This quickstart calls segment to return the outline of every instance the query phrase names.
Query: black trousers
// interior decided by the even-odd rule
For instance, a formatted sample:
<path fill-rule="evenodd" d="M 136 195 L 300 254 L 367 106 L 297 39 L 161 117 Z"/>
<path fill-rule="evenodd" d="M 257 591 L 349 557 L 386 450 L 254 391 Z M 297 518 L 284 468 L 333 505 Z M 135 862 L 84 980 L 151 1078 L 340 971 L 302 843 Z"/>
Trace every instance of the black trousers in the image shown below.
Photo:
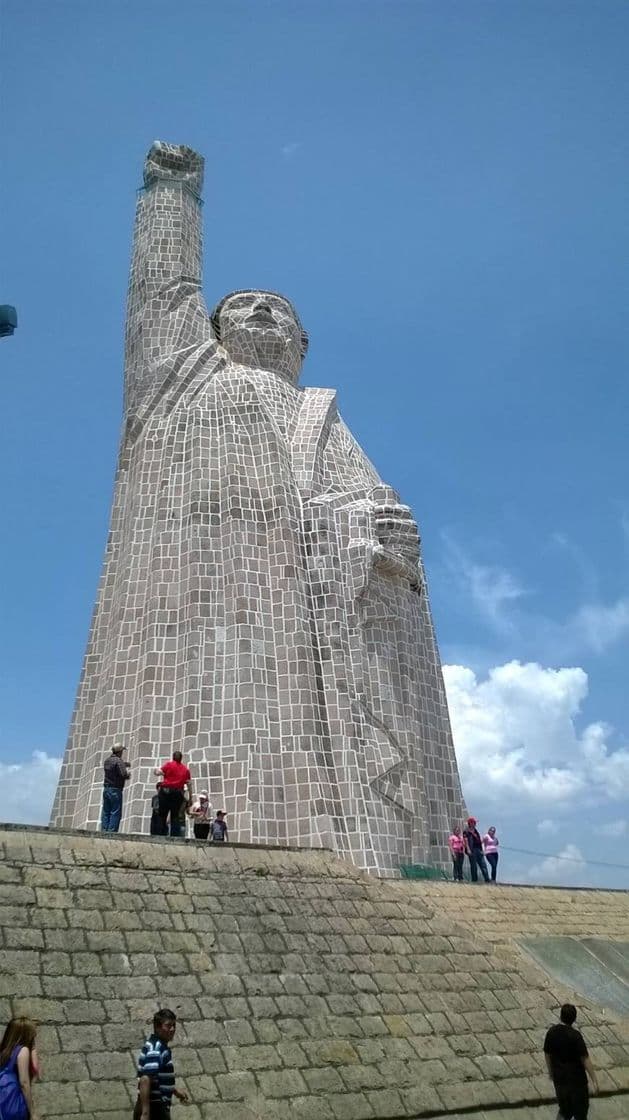
<path fill-rule="evenodd" d="M 492 853 L 487 853 L 485 857 L 490 866 L 491 870 L 491 879 L 494 883 L 496 881 L 498 860 L 499 858 L 499 852 L 494 852 Z"/>
<path fill-rule="evenodd" d="M 478 882 L 478 869 L 480 869 L 485 882 L 489 882 L 489 877 L 483 852 L 479 849 L 472 849 L 468 854 L 471 878 L 473 882 Z"/>
<path fill-rule="evenodd" d="M 170 1120 L 171 1114 L 170 1107 L 162 1103 L 151 1102 L 150 1107 L 150 1120 Z M 142 1111 L 140 1099 L 138 1096 L 133 1114 L 133 1120 L 140 1120 Z"/>
<path fill-rule="evenodd" d="M 578 1083 L 567 1084 L 555 1083 L 555 1088 L 560 1116 L 565 1120 L 586 1120 L 589 1108 L 589 1096 L 587 1084 Z"/>
<path fill-rule="evenodd" d="M 170 816 L 170 837 L 179 837 L 181 834 L 181 825 L 179 820 L 179 816 L 183 799 L 183 794 L 181 790 L 161 787 L 159 791 L 159 814 L 161 819 L 162 831 L 162 835 L 168 835 L 168 819 Z"/>
<path fill-rule="evenodd" d="M 464 852 L 459 853 L 452 853 L 453 867 L 453 877 L 455 881 L 463 881 Z"/>
<path fill-rule="evenodd" d="M 195 822 L 193 825 L 193 830 L 195 838 L 205 840 L 209 837 L 210 826 L 209 822 Z"/>
<path fill-rule="evenodd" d="M 150 823 L 150 835 L 162 835 L 163 833 L 162 819 L 158 811 L 154 810 L 152 812 Z"/>

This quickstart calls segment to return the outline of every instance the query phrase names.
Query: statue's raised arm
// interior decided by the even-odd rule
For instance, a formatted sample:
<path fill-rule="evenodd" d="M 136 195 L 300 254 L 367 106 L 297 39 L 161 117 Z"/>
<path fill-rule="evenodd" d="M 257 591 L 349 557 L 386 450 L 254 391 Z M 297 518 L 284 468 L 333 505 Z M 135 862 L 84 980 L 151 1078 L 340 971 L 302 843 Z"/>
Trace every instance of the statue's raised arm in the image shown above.
<path fill-rule="evenodd" d="M 125 409 L 127 413 L 134 410 L 152 388 L 161 363 L 172 353 L 197 344 L 211 335 L 209 317 L 201 294 L 202 254 L 201 192 L 203 185 L 204 159 L 191 148 L 157 141 L 152 145 L 144 164 L 144 185 L 138 195 L 127 312 L 125 360 Z"/>
<path fill-rule="evenodd" d="M 147 188 L 157 182 L 183 182 L 197 198 L 201 197 L 204 174 L 204 158 L 192 149 L 184 145 L 175 145 L 156 140 L 147 154 L 144 167 L 144 187 Z"/>

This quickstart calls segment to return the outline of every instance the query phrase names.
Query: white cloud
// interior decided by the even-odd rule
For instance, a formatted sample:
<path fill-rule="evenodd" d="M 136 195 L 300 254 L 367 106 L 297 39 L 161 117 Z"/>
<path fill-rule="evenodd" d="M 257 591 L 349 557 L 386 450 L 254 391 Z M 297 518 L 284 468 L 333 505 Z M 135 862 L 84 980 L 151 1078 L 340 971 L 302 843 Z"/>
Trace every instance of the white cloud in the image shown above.
<path fill-rule="evenodd" d="M 454 737 L 464 789 L 468 797 L 499 798 L 517 797 L 518 801 L 544 805 L 571 805 L 578 799 L 603 800 L 624 798 L 629 787 L 629 749 L 610 746 L 614 731 L 604 723 L 591 723 L 580 733 L 576 723 L 588 689 L 587 673 L 580 667 L 552 669 L 537 664 L 512 661 L 489 670 L 486 679 L 480 681 L 470 668 L 447 664 L 443 668 Z"/>
<path fill-rule="evenodd" d="M 534 882 L 538 882 L 569 885 L 583 878 L 586 867 L 586 863 L 580 849 L 573 843 L 568 843 L 557 855 L 545 857 L 540 863 L 532 865 L 528 872 L 528 878 Z"/>
<path fill-rule="evenodd" d="M 540 835 L 556 835 L 559 830 L 559 824 L 554 820 L 547 818 L 539 821 L 537 825 L 537 830 Z"/>
<path fill-rule="evenodd" d="M 474 564 L 469 569 L 467 573 L 473 600 L 483 613 L 487 615 L 496 626 L 503 628 L 507 625 L 511 625 L 507 618 L 505 608 L 510 604 L 516 601 L 525 593 L 523 589 L 509 572 L 501 568 Z"/>
<path fill-rule="evenodd" d="M 562 534 L 553 534 L 552 544 L 561 547 L 579 567 L 587 600 L 563 618 L 553 618 L 536 610 L 525 609 L 522 601 L 525 597 L 532 598 L 534 592 L 525 588 L 515 574 L 504 567 L 477 562 L 449 533 L 444 533 L 445 565 L 459 594 L 472 604 L 487 627 L 500 639 L 517 639 L 519 647 L 554 661 L 581 657 L 586 653 L 601 654 L 629 634 L 629 595 L 624 594 L 611 602 L 602 602 L 598 596 L 596 575 L 585 555 Z"/>
<path fill-rule="evenodd" d="M 446 548 L 446 563 L 448 568 L 478 611 L 496 630 L 501 632 L 513 630 L 514 622 L 508 608 L 527 593 L 513 575 L 503 567 L 482 564 L 475 561 L 463 550 L 449 534 L 443 534 Z"/>
<path fill-rule="evenodd" d="M 618 838 L 627 834 L 628 821 L 624 819 L 617 819 L 598 826 L 594 830 L 598 835 L 609 838 Z"/>
<path fill-rule="evenodd" d="M 566 625 L 567 636 L 571 636 L 573 641 L 596 653 L 602 653 L 622 637 L 629 631 L 629 598 L 621 597 L 612 604 L 594 603 L 583 605 L 569 618 Z"/>
<path fill-rule="evenodd" d="M 582 748 L 588 774 L 595 787 L 603 789 L 610 799 L 625 800 L 629 789 L 629 749 L 625 748 L 610 751 L 607 742 L 614 730 L 608 725 L 603 723 L 594 723 L 585 728 L 582 738 Z"/>
<path fill-rule="evenodd" d="M 61 763 L 61 758 L 51 756 L 42 751 L 34 751 L 30 761 L 22 763 L 10 763 L 0 762 L 0 821 L 24 824 L 47 824 L 59 774 Z"/>
<path fill-rule="evenodd" d="M 517 793 L 518 797 L 530 798 L 540 803 L 569 799 L 583 787 L 583 777 L 565 762 L 575 752 L 576 736 L 573 719 L 587 691 L 587 675 L 580 669 L 545 669 L 535 664 L 524 665 L 516 661 L 489 670 L 486 680 L 480 682 L 469 668 L 447 665 L 443 669 L 457 754 L 466 793 L 476 795 Z"/>

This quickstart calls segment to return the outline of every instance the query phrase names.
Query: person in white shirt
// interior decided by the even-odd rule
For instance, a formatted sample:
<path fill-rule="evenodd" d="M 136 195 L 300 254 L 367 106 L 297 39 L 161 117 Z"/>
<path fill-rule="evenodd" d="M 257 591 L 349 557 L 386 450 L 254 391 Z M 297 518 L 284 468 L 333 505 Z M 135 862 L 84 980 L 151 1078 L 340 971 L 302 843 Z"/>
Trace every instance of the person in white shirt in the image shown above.
<path fill-rule="evenodd" d="M 498 851 L 499 843 L 495 826 L 490 826 L 486 834 L 482 837 L 483 851 L 491 870 L 491 881 L 496 883 L 499 855 Z"/>
<path fill-rule="evenodd" d="M 195 838 L 205 840 L 207 839 L 210 831 L 210 824 L 212 811 L 212 807 L 209 802 L 207 790 L 202 790 L 199 794 L 198 798 L 194 800 L 189 810 L 189 814 L 193 822 L 193 830 Z"/>

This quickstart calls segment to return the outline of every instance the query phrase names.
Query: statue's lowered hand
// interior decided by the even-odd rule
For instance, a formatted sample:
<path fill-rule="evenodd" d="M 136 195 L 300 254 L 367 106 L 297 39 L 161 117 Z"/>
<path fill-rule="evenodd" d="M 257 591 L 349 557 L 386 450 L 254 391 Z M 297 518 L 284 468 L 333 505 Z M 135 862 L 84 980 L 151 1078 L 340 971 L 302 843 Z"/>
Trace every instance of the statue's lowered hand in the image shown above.
<path fill-rule="evenodd" d="M 160 141 L 156 141 L 152 146 L 146 158 L 144 169 L 144 184 L 147 188 L 157 181 L 162 180 L 184 181 L 197 194 L 201 193 L 203 182 L 204 162 L 203 157 L 192 149 L 184 145 L 175 145 Z"/>
<path fill-rule="evenodd" d="M 409 507 L 401 504 L 374 504 L 374 516 L 376 532 L 378 540 L 385 552 L 399 556 L 404 562 L 412 568 L 416 568 L 419 562 L 419 537 L 418 528 Z"/>

